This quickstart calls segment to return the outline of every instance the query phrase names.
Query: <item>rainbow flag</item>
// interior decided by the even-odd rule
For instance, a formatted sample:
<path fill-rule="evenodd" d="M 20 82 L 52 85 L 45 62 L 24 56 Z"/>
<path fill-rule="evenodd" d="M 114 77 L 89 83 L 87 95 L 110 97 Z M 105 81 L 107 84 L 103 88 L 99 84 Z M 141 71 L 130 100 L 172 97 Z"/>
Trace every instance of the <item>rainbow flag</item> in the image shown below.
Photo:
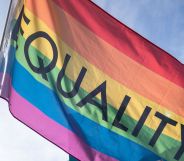
<path fill-rule="evenodd" d="M 113 161 L 117 160 L 126 161 L 149 161 L 164 160 L 175 161 L 177 160 L 184 161 L 184 67 L 181 63 L 164 51 L 142 37 L 112 17 L 88 0 L 26 0 L 22 11 L 17 22 L 19 29 L 11 46 L 15 53 L 10 100 L 10 108 L 11 112 L 15 117 L 38 133 L 58 146 L 76 158 L 83 161 Z"/>

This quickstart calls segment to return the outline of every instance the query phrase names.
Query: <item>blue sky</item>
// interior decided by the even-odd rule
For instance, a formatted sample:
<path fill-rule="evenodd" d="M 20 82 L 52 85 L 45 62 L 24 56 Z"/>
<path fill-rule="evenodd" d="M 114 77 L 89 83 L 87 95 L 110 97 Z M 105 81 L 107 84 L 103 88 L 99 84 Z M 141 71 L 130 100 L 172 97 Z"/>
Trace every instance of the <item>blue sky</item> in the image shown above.
<path fill-rule="evenodd" d="M 184 35 L 184 1 L 174 0 L 153 0 L 107 0 L 109 1 L 101 0 L 92 0 L 96 3 L 103 8 L 108 12 L 131 28 L 160 47 L 167 51 L 178 59 L 184 63 L 184 41 L 183 43 Z M 46 161 L 63 161 L 68 160 L 66 155 L 61 150 L 50 143 L 35 133 L 13 118 L 8 111 L 8 107 L 6 102 L 0 99 L 0 156 L 1 160 L 6 161 Z M 2 34 L 9 3 L 9 0 L 0 0 L 1 7 L 0 12 L 0 40 L 2 35 Z"/>
<path fill-rule="evenodd" d="M 0 5 L 1 3 L 0 7 L 1 5 L 0 12 L 0 41 L 3 33 L 3 30 L 6 19 L 5 21 L 5 18 L 8 11 L 8 7 L 10 0 L 5 0 L 7 1 L 3 0 L 0 0 Z"/>

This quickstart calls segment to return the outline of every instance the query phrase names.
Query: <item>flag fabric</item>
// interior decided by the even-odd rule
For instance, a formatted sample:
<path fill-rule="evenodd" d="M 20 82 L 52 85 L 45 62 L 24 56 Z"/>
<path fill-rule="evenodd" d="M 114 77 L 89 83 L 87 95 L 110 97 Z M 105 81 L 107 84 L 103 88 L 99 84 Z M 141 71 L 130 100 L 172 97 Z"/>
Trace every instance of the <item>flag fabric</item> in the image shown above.
<path fill-rule="evenodd" d="M 117 160 L 128 161 L 184 160 L 184 98 L 184 66 L 180 62 L 164 51 L 142 37 L 109 15 L 90 1 L 86 0 L 25 0 L 24 7 L 17 21 L 20 30 L 14 30 L 14 37 L 11 44 L 11 48 L 15 53 L 15 57 L 13 69 L 12 84 L 10 94 L 10 111 L 15 117 L 38 133 L 58 146 L 79 160 L 113 161 Z"/>

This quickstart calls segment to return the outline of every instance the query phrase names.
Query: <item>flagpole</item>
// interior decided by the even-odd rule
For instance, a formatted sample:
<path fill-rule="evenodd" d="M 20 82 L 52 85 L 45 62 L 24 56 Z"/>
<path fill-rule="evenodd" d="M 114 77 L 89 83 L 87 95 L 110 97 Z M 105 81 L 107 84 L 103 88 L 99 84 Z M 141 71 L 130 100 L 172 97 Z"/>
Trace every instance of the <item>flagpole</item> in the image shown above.
<path fill-rule="evenodd" d="M 8 24 L 8 20 L 10 15 L 12 3 L 13 3 L 13 0 L 11 0 L 10 3 L 7 15 L 4 29 L 3 34 L 1 41 L 0 48 L 0 54 L 3 48 L 3 46 L 5 39 L 6 31 Z"/>

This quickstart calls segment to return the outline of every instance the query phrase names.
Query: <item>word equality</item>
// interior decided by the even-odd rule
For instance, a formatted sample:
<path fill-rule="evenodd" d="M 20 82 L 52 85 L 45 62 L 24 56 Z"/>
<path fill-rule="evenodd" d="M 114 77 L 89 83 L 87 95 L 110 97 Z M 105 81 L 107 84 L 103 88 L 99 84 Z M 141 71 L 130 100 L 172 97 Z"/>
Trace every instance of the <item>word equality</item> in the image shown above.
<path fill-rule="evenodd" d="M 27 38 L 25 42 L 24 51 L 25 57 L 28 64 L 32 71 L 41 75 L 44 80 L 48 81 L 47 74 L 55 68 L 58 57 L 58 50 L 56 45 L 52 38 L 44 31 L 39 31 L 34 33 Z M 107 82 L 105 79 L 103 82 L 78 102 L 75 104 L 80 108 L 88 108 L 84 105 L 90 104 L 97 108 L 101 110 L 102 116 L 102 120 L 108 123 L 108 107 L 106 91 Z M 78 76 L 75 82 L 74 81 L 73 89 L 69 91 L 65 91 L 62 87 L 61 82 L 65 75 L 66 70 L 71 58 L 70 54 L 66 53 L 64 60 L 63 65 L 59 73 L 57 78 L 56 85 L 57 89 L 62 96 L 69 99 L 75 97 L 78 93 L 82 82 L 88 70 L 84 67 L 82 67 Z M 53 57 L 49 64 L 45 66 L 43 59 L 38 56 L 38 60 L 39 66 L 34 66 L 30 59 L 29 48 L 34 40 L 36 40 L 42 38 L 48 41 L 52 48 L 53 53 Z M 155 131 L 148 144 L 150 147 L 154 147 L 154 146 L 162 133 L 164 129 L 168 124 L 172 126 L 176 126 L 178 122 L 172 119 L 157 111 L 154 115 L 159 119 L 160 119 L 160 123 Z M 132 97 L 128 95 L 125 95 L 114 118 L 112 125 L 126 132 L 129 130 L 128 126 L 122 123 L 121 120 L 125 113 L 130 101 L 131 101 Z M 131 135 L 137 138 L 139 134 L 150 113 L 152 109 L 148 104 L 144 110 L 133 130 L 131 131 Z M 176 153 L 173 158 L 176 160 L 180 159 L 184 152 L 184 125 L 180 123 L 181 135 L 181 145 Z M 18 18 L 18 22 L 15 27 L 14 33 L 18 33 L 19 27 L 22 35 L 25 34 L 20 26 L 20 21 Z M 29 19 L 23 14 L 23 18 L 26 23 L 29 24 Z M 95 99 L 97 95 L 101 96 L 100 102 Z M 17 41 L 17 35 L 13 33 L 13 39 Z"/>

